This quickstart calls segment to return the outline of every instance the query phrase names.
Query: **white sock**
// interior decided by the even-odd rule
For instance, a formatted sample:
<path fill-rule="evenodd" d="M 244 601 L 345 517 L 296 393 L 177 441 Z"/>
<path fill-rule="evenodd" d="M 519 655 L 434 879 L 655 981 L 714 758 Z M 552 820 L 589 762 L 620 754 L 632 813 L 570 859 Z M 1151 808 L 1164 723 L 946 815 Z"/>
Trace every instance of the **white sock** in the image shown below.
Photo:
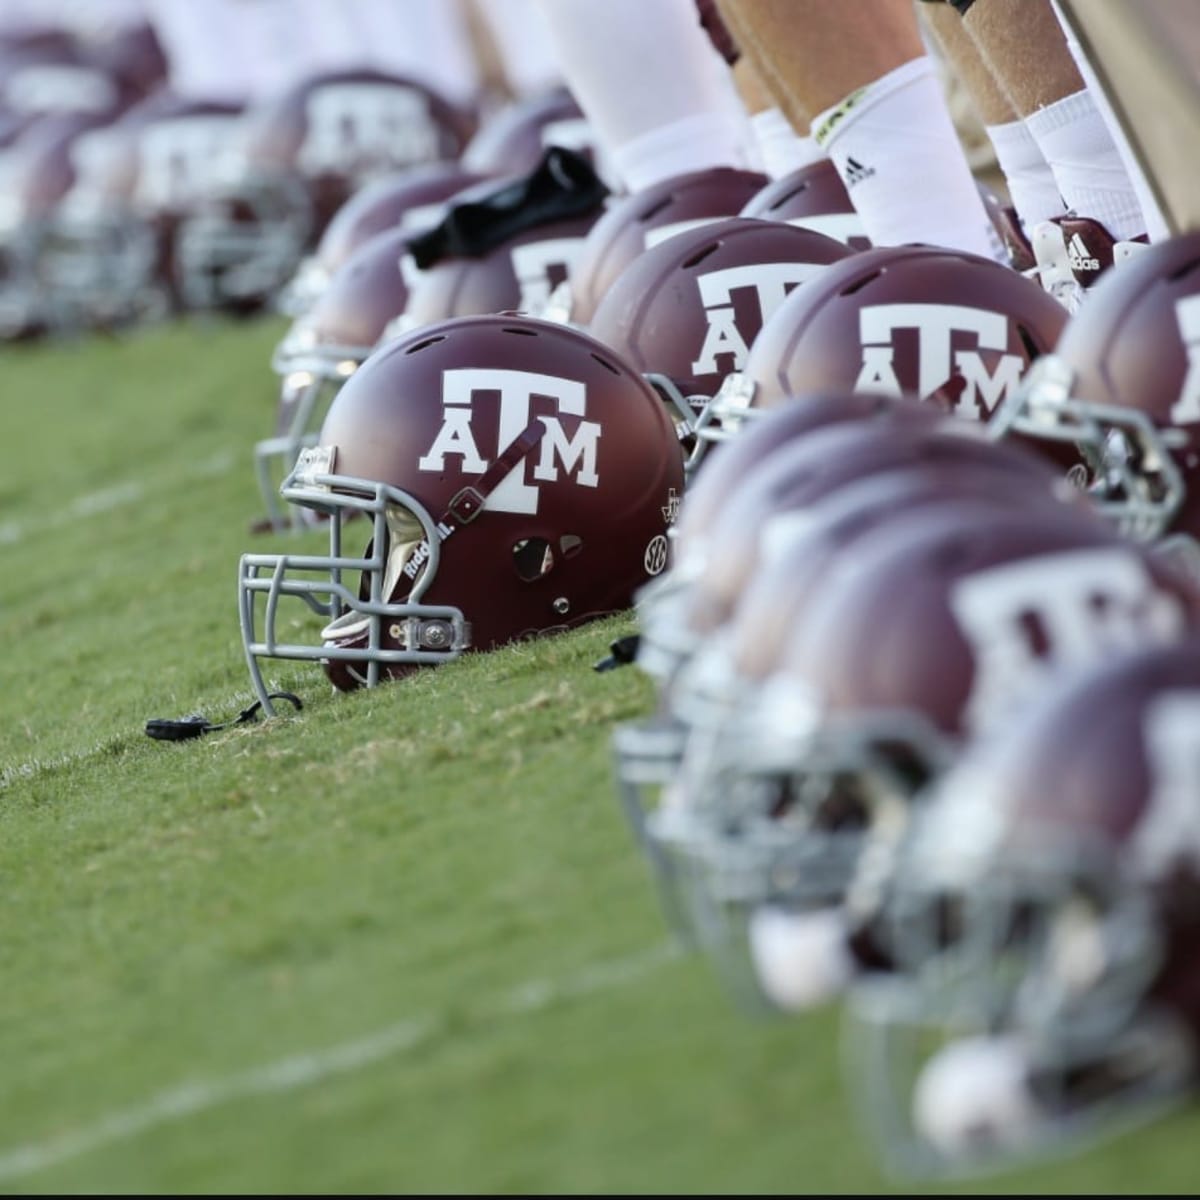
<path fill-rule="evenodd" d="M 826 157 L 812 137 L 799 135 L 779 108 L 770 108 L 753 115 L 750 120 L 766 172 L 772 179 L 779 179 Z"/>
<path fill-rule="evenodd" d="M 738 150 L 738 144 L 726 141 L 727 125 L 719 118 L 707 113 L 697 113 L 651 130 L 613 148 L 611 158 L 614 172 L 631 194 L 673 176 L 721 166 L 754 167 Z"/>
<path fill-rule="evenodd" d="M 505 80 L 519 97 L 537 96 L 562 82 L 562 73 L 548 29 L 536 0 L 504 0 L 500 3 L 474 4 L 473 10 L 486 26 L 501 62 Z"/>
<path fill-rule="evenodd" d="M 1015 209 L 1026 231 L 1031 231 L 1034 225 L 1065 213 L 1066 206 L 1059 192 L 1056 180 L 1038 145 L 1021 119 L 1001 124 L 986 126 L 986 131 L 995 151 L 998 164 L 1003 174 Z"/>
<path fill-rule="evenodd" d="M 916 242 L 962 250 L 1007 262 L 1007 257 L 984 207 L 957 135 L 930 57 L 922 56 L 900 66 L 813 119 L 813 137 L 836 166 L 873 246 L 887 246 Z"/>
<path fill-rule="evenodd" d="M 1085 89 L 1044 107 L 1026 117 L 1025 124 L 1054 173 L 1061 194 L 1068 207 L 1078 215 L 1098 220 L 1116 240 L 1125 240 L 1145 233 L 1147 226 L 1135 191 L 1113 140 L 1091 94 Z"/>
<path fill-rule="evenodd" d="M 716 166 L 748 167 L 757 164 L 758 152 L 747 115 L 729 72 L 697 20 L 694 0 L 604 0 L 541 0 L 541 11 L 565 79 L 623 183 L 631 191 L 640 190 L 674 174 Z"/>

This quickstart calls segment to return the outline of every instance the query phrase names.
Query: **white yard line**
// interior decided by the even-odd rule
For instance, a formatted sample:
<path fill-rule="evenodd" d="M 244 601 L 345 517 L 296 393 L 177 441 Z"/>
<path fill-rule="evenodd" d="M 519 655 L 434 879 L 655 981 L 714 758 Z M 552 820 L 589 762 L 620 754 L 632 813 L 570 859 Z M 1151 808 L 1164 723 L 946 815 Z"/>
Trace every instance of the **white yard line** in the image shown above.
<path fill-rule="evenodd" d="M 69 753 L 46 759 L 34 759 L 0 769 L 0 791 L 4 790 L 17 781 L 32 778 L 43 773 L 80 762 L 101 750 L 100 744 L 96 744 L 88 749 Z"/>
<path fill-rule="evenodd" d="M 185 1082 L 159 1092 L 140 1104 L 111 1113 L 75 1131 L 0 1151 L 0 1182 L 17 1179 L 139 1135 L 170 1122 L 182 1120 L 242 1098 L 284 1093 L 369 1067 L 422 1045 L 443 1026 L 442 1017 L 432 1012 L 403 1020 L 364 1036 L 323 1049 L 299 1053 L 223 1078 Z M 565 978 L 530 981 L 471 1011 L 471 1023 L 536 1014 L 561 1000 L 580 997 L 619 987 L 648 975 L 680 955 L 675 947 L 668 945 L 632 956 L 600 963 Z"/>
<path fill-rule="evenodd" d="M 189 469 L 167 478 L 155 480 L 128 480 L 72 499 L 64 506 L 25 520 L 10 520 L 0 524 L 0 545 L 10 545 L 18 543 L 33 535 L 65 526 L 79 520 L 103 514 L 138 503 L 150 495 L 178 487 L 185 482 L 214 477 L 228 473 L 238 461 L 238 457 L 226 450 L 198 462 Z"/>

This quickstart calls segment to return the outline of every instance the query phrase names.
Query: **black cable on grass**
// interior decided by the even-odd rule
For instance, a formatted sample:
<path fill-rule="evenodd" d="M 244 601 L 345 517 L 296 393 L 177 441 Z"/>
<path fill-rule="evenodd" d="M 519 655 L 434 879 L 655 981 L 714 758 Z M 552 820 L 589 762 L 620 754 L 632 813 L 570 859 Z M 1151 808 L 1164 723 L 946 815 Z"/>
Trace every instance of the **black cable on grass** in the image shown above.
<path fill-rule="evenodd" d="M 240 712 L 236 719 L 217 724 L 210 723 L 202 714 L 197 713 L 178 719 L 151 719 L 146 722 L 145 733 L 156 740 L 172 741 L 189 740 L 208 733 L 244 724 L 256 722 L 263 701 L 259 700 Z M 268 699 L 283 699 L 292 703 L 297 710 L 302 710 L 303 704 L 299 697 L 289 692 L 278 692 L 269 694 Z"/>

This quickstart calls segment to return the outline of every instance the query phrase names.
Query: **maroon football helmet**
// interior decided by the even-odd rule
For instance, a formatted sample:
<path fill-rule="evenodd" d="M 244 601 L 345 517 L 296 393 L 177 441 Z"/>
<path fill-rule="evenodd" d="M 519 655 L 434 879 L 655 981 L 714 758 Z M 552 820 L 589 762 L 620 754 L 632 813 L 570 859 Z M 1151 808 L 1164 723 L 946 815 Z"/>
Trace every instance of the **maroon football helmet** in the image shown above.
<path fill-rule="evenodd" d="M 706 402 L 717 392 L 727 374 L 742 369 L 752 342 L 794 289 L 803 290 L 820 278 L 829 265 L 852 255 L 845 245 L 818 233 L 788 225 L 745 218 L 731 218 L 679 233 L 638 256 L 608 289 L 589 326 L 590 331 L 645 374 L 676 408 L 682 421 L 692 424 Z"/>
<path fill-rule="evenodd" d="M 1126 533 L 1147 540 L 1180 533 L 1195 539 L 1200 530 L 1200 235 L 1194 232 L 1157 243 L 1105 273 L 1063 331 L 1053 354 L 1040 361 L 995 419 L 997 433 L 1012 432 L 1049 446 L 1078 445 L 1091 471 L 1089 491 Z"/>
<path fill-rule="evenodd" d="M 397 330 L 408 331 L 453 317 L 514 311 L 540 317 L 554 287 L 568 278 L 588 233 L 602 213 L 602 195 L 598 193 L 594 204 L 579 212 L 549 215 L 531 222 L 489 248 L 475 253 L 451 253 L 421 270 L 410 257 L 402 265 L 410 285 L 410 302 Z M 461 192 L 447 206 L 447 221 L 453 221 L 456 206 L 488 202 L 490 198 L 520 186 L 527 176 L 488 180 Z"/>
<path fill-rule="evenodd" d="M 104 127 L 110 115 L 77 112 L 46 116 L 26 130 L 0 161 L 0 339 L 33 336 L 63 323 L 63 316 L 45 271 L 44 252 L 57 209 L 75 181 L 75 171 L 72 153 L 74 144 L 91 130 Z"/>
<path fill-rule="evenodd" d="M 862 223 L 831 160 L 820 159 L 769 183 L 753 196 L 740 212 L 741 216 L 784 222 L 813 230 L 842 242 L 855 251 L 871 248 Z"/>
<path fill-rule="evenodd" d="M 803 397 L 803 402 L 772 410 L 750 426 L 743 435 L 722 444 L 708 458 L 704 472 L 691 480 L 673 534 L 672 570 L 689 557 L 701 557 L 701 547 L 712 530 L 730 494 L 748 480 L 778 451 L 815 431 L 839 422 L 869 420 L 883 411 L 906 411 L 925 420 L 931 415 L 928 409 L 879 394 L 837 392 Z"/>
<path fill-rule="evenodd" d="M 400 227 L 371 238 L 341 266 L 311 308 L 294 323 L 273 354 L 272 367 L 282 383 L 275 435 L 255 445 L 256 474 L 267 510 L 267 526 L 277 531 L 307 514 L 307 510 L 293 506 L 285 513 L 277 503 L 278 488 L 304 446 L 313 444 L 334 394 L 376 348 L 389 324 L 402 314 L 408 301 L 408 289 L 399 266 L 410 234 Z"/>
<path fill-rule="evenodd" d="M 87 61 L 115 80 L 124 93 L 137 98 L 147 97 L 168 83 L 168 65 L 164 51 L 152 24 L 145 21 L 133 21 L 98 29 L 86 44 Z"/>
<path fill-rule="evenodd" d="M 421 329 L 382 348 L 337 393 L 315 447 L 305 448 L 281 492 L 286 500 L 329 516 L 330 556 L 243 555 L 238 576 L 242 635 L 256 692 L 268 703 L 260 658 L 321 661 L 338 688 L 351 688 L 455 657 L 468 647 L 483 651 L 518 638 L 573 626 L 628 607 L 637 588 L 666 565 L 666 533 L 683 480 L 681 454 L 669 419 L 652 388 L 597 341 L 565 326 L 508 315 L 456 319 Z M 324 627 L 302 644 L 283 622 L 306 606 L 321 614 Z M 371 541 L 361 556 L 347 556 L 340 547 L 347 532 Z M 345 524 L 353 514 L 370 518 L 372 531 Z"/>
<path fill-rule="evenodd" d="M 71 114 L 112 115 L 131 105 L 142 94 L 135 80 L 127 78 L 78 39 L 62 29 L 44 28 L 7 36 L 0 43 L 0 148 L 7 147 L 44 118 Z"/>
<path fill-rule="evenodd" d="M 648 825 L 649 837 L 661 839 L 660 857 L 683 856 L 689 882 L 701 895 L 691 910 L 721 932 L 704 940 L 725 946 L 732 923 L 762 991 L 779 1007 L 803 1007 L 826 999 L 875 961 L 879 945 L 859 925 L 887 882 L 878 873 L 890 863 L 916 797 L 948 768 L 966 739 L 992 734 L 1058 679 L 1128 648 L 1176 641 L 1200 621 L 1200 591 L 1158 557 L 1118 538 L 1092 514 L 1046 505 L 1033 511 L 1019 503 L 960 497 L 952 504 L 924 504 L 878 523 L 853 541 L 849 552 L 825 559 L 819 588 L 795 589 L 778 579 L 781 599 L 800 603 L 769 676 L 726 711 L 728 719 L 697 724 L 673 803 Z M 685 693 L 714 675 L 700 660 L 678 685 L 681 706 L 693 703 Z M 761 607 L 739 608 L 734 625 L 761 618 Z M 798 568 L 810 571 L 797 539 Z"/>
<path fill-rule="evenodd" d="M 217 186 L 222 165 L 232 151 L 240 129 L 241 109 L 228 103 L 188 100 L 164 91 L 136 106 L 110 127 L 91 130 L 72 144 L 74 183 L 55 214 L 47 245 L 46 270 L 58 295 L 71 305 L 77 321 L 107 325 L 160 314 L 179 307 L 190 288 L 178 251 L 179 225 L 195 204 Z"/>
<path fill-rule="evenodd" d="M 221 186 L 191 213 L 180 232 L 180 252 L 189 286 L 189 304 L 195 307 L 256 305 L 269 297 L 292 276 L 305 250 L 315 245 L 331 218 L 356 189 L 372 179 L 415 165 L 456 158 L 470 131 L 470 118 L 421 83 L 410 78 L 365 69 L 322 74 L 305 80 L 247 113 L 245 133 L 236 160 L 229 163 Z"/>
<path fill-rule="evenodd" d="M 485 121 L 464 149 L 460 161 L 465 169 L 481 176 L 527 172 L 534 168 L 548 146 L 557 145 L 583 154 L 606 181 L 608 176 L 591 127 L 574 99 L 565 87 L 557 87 L 539 95 L 516 100 Z"/>
<path fill-rule="evenodd" d="M 841 495 L 880 475 L 917 474 L 927 486 L 937 483 L 936 502 L 951 508 L 964 498 L 985 498 L 1010 508 L 1034 505 L 1057 509 L 1062 488 L 1053 469 L 1024 451 L 996 456 L 998 447 L 969 426 L 940 417 L 928 406 L 878 395 L 816 398 L 812 403 L 829 415 L 825 423 L 783 441 L 768 453 L 759 429 L 769 426 L 786 433 L 787 417 L 808 407 L 804 404 L 772 414 L 746 435 L 765 450 L 746 463 L 754 468 L 738 478 L 717 470 L 697 484 L 696 494 L 711 519 L 705 529 L 690 520 L 679 539 L 683 548 L 667 574 L 643 590 L 638 601 L 640 636 L 636 662 L 660 683 L 660 711 L 651 720 L 623 725 L 614 737 L 622 801 L 632 828 L 667 877 L 672 872 L 645 839 L 646 817 L 677 778 L 686 741 L 696 727 L 722 722 L 775 663 L 799 605 L 795 565 L 785 578 L 775 569 L 781 559 L 792 562 L 792 544 L 806 541 Z M 872 521 L 920 501 L 894 487 Z M 837 526 L 835 541 L 840 545 L 866 532 L 867 519 Z M 813 584 L 827 564 L 817 565 L 817 543 L 808 541 Z M 748 604 L 760 614 L 745 625 L 741 617 Z M 728 452 L 743 458 L 740 440 Z M 763 597 L 776 606 L 763 616 Z M 682 506 L 689 519 L 692 492 Z M 724 494 L 720 505 L 713 503 L 714 491 Z"/>
<path fill-rule="evenodd" d="M 446 201 L 481 180 L 482 176 L 467 170 L 454 161 L 414 167 L 369 183 L 360 189 L 336 212 L 324 231 L 313 254 L 302 263 L 291 283 L 279 299 L 278 307 L 288 315 L 299 316 L 314 302 L 338 270 L 360 247 L 380 233 L 397 228 L 414 235 L 437 223 L 443 215 Z"/>
<path fill-rule="evenodd" d="M 587 327 L 608 289 L 635 258 L 675 234 L 721 219 L 736 216 L 744 204 L 764 185 L 765 175 L 734 168 L 722 167 L 671 177 L 636 193 L 613 200 L 585 241 L 569 286 L 558 291 L 547 316 Z"/>
<path fill-rule="evenodd" d="M 741 706 L 758 704 L 758 692 L 777 666 L 781 649 L 837 562 L 880 525 L 919 510 L 955 511 L 967 506 L 1059 513 L 1065 502 L 1077 507 L 1086 503 L 1048 464 L 1022 450 L 997 457 L 995 445 L 969 426 L 940 417 L 928 406 L 876 396 L 843 398 L 843 402 L 870 399 L 881 409 L 800 436 L 760 461 L 753 475 L 732 483 L 705 539 L 680 529 L 688 548 L 665 578 L 648 587 L 638 603 L 642 632 L 637 662 L 661 681 L 660 712 L 650 719 L 621 726 L 614 737 L 621 797 L 626 815 L 655 869 L 668 918 L 693 938 L 700 934 L 721 959 L 727 979 L 740 997 L 755 996 L 744 955 L 744 922 L 735 937 L 718 936 L 723 920 L 700 932 L 676 893 L 677 857 L 647 834 L 648 821 L 682 783 L 686 747 L 714 728 L 734 721 Z M 809 407 L 807 403 L 774 412 L 747 432 L 744 441 L 761 441 L 761 430 Z M 703 475 L 682 506 L 685 520 L 694 494 L 707 498 L 721 471 L 715 465 L 713 476 Z M 741 456 L 742 438 L 721 453 Z"/>
<path fill-rule="evenodd" d="M 872 1130 L 892 1165 L 909 1172 L 988 1170 L 1047 1153 L 1079 1150 L 1082 1142 L 1154 1116 L 1196 1083 L 1200 1030 L 1200 982 L 1195 965 L 1200 926 L 1200 779 L 1200 641 L 1135 651 L 1064 681 L 991 739 L 974 744 L 938 784 L 892 874 L 888 910 L 896 954 L 905 972 L 860 989 L 852 1006 L 855 1079 Z"/>
<path fill-rule="evenodd" d="M 846 259 L 788 298 L 763 328 L 741 373 L 730 378 L 703 418 L 698 434 L 702 442 L 730 435 L 751 410 L 771 407 L 808 391 L 846 388 L 916 396 L 958 416 L 977 421 L 987 421 L 1036 358 L 1052 349 L 1067 319 L 1065 311 L 1030 280 L 983 257 L 924 245 L 869 250 Z"/>
<path fill-rule="evenodd" d="M 909 401 L 888 401 L 888 407 L 853 421 L 843 421 L 815 430 L 764 460 L 758 469 L 730 492 L 703 539 L 688 539 L 688 558 L 681 558 L 679 574 L 689 585 L 675 590 L 669 602 L 640 606 L 643 637 L 638 663 L 666 684 L 733 615 L 760 566 L 812 520 L 811 510 L 841 489 L 876 473 L 911 468 L 1002 469 L 1007 477 L 1023 479 L 1028 490 L 1060 503 L 1065 497 L 1057 474 L 1038 458 L 1016 448 L 1001 460 L 993 452 L 999 447 L 970 426 L 940 417 L 933 410 Z"/>
<path fill-rule="evenodd" d="M 941 427 L 941 420 L 932 409 L 904 400 L 861 394 L 829 395 L 781 412 L 767 423 L 774 438 L 755 437 L 746 451 L 738 441 L 729 447 L 729 464 L 709 479 L 703 475 L 682 503 L 670 570 L 645 591 L 638 604 L 640 637 L 637 663 L 665 687 L 708 637 L 727 620 L 760 561 L 769 522 L 785 513 L 803 513 L 838 487 L 911 452 L 910 442 Z M 797 427 L 782 419 L 784 412 L 805 414 Z"/>

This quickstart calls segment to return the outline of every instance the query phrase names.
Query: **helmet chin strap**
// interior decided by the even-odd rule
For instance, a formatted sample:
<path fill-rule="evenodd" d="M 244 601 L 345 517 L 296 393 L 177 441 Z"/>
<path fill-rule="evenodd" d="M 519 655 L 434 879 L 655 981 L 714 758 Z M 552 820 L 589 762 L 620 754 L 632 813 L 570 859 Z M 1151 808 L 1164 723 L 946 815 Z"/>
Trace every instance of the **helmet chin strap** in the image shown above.
<path fill-rule="evenodd" d="M 212 723 L 199 712 L 179 719 L 153 718 L 145 723 L 145 734 L 156 740 L 172 741 L 187 740 L 209 733 L 256 721 L 260 711 L 264 706 L 262 700 L 257 700 L 234 719 L 219 723 Z M 269 693 L 268 699 L 286 699 L 299 711 L 303 708 L 302 700 L 292 692 Z"/>
<path fill-rule="evenodd" d="M 457 492 L 436 522 L 443 541 L 452 531 L 454 525 L 463 526 L 474 520 L 484 508 L 489 496 L 518 464 L 524 460 L 541 441 L 546 432 L 546 426 L 540 418 L 534 417 L 527 426 L 477 479 Z"/>

